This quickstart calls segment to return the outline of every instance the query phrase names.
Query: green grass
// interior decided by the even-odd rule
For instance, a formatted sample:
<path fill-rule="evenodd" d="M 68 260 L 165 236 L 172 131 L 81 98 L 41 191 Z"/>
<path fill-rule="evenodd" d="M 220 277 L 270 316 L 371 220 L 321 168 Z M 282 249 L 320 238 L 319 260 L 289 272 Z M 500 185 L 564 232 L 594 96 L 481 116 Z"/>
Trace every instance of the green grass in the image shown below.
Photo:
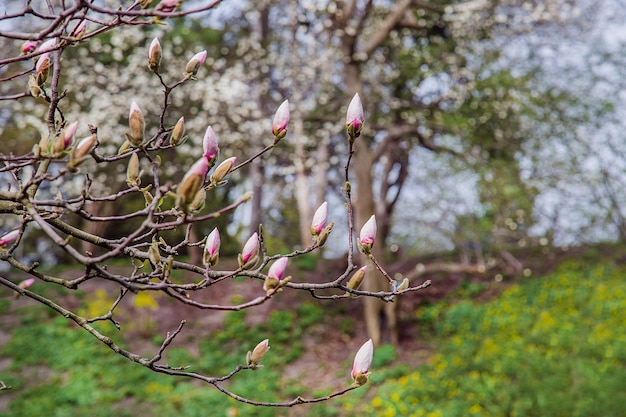
<path fill-rule="evenodd" d="M 391 345 L 376 348 L 370 384 L 335 401 L 302 408 L 309 416 L 438 416 L 613 417 L 626 416 L 626 373 L 623 365 L 626 361 L 626 268 L 600 264 L 570 262 L 548 277 L 528 279 L 508 289 L 492 302 L 480 304 L 465 300 L 461 296 L 420 309 L 415 317 L 430 345 L 438 346 L 430 361 L 416 369 L 408 369 Z M 10 329 L 11 338 L 0 350 L 0 358 L 11 358 L 11 366 L 1 374 L 0 380 L 13 387 L 7 415 L 25 416 L 44 415 L 54 417 L 84 415 L 100 417 L 149 415 L 184 416 L 228 415 L 247 416 L 286 416 L 288 410 L 248 406 L 227 398 L 209 385 L 184 379 L 157 374 L 114 354 L 91 336 L 68 321 L 39 306 L 28 306 L 17 311 L 22 325 Z M 272 348 L 263 360 L 264 368 L 239 374 L 225 384 L 232 391 L 255 400 L 268 401 L 289 400 L 298 395 L 312 395 L 299 382 L 280 380 L 284 370 L 306 350 L 301 339 L 304 333 L 323 325 L 328 312 L 315 303 L 304 303 L 294 310 L 274 310 L 262 324 L 251 327 L 246 323 L 246 312 L 235 312 L 228 315 L 221 329 L 200 337 L 194 334 L 181 336 L 198 347 L 190 351 L 175 343 L 166 353 L 165 361 L 173 366 L 191 365 L 190 370 L 211 375 L 225 374 L 244 361 L 245 353 L 261 340 L 269 337 Z M 83 311 L 99 311 L 110 302 L 103 294 L 84 298 Z M 153 336 L 154 351 L 163 338 Z M 0 311 L 7 311 L 8 305 L 0 305 Z M 347 317 L 346 327 L 354 320 Z"/>
<path fill-rule="evenodd" d="M 548 278 L 532 280 L 509 288 L 495 301 L 481 305 L 463 300 L 450 307 L 430 307 L 424 313 L 434 329 L 433 337 L 438 349 L 431 362 L 398 379 L 379 380 L 372 400 L 363 406 L 352 403 L 345 404 L 346 409 L 360 409 L 364 415 L 425 417 L 486 416 L 618 417 L 626 415 L 626 373 L 624 366 L 626 358 L 626 292 L 625 269 L 602 265 L 589 267 L 569 262 Z"/>
<path fill-rule="evenodd" d="M 21 326 L 11 330 L 11 338 L 0 350 L 0 356 L 11 358 L 11 368 L 0 377 L 17 395 L 9 402 L 8 415 L 30 416 L 43 415 L 54 417 L 85 415 L 100 417 L 148 415 L 173 416 L 206 416 L 209 409 L 221 415 L 228 413 L 239 416 L 270 416 L 283 415 L 275 409 L 256 407 L 240 403 L 226 397 L 210 385 L 187 379 L 157 374 L 137 364 L 132 363 L 115 354 L 88 334 L 65 319 L 37 306 L 20 309 Z M 295 311 L 273 311 L 267 322 L 253 328 L 246 324 L 244 311 L 228 314 L 222 330 L 213 333 L 199 341 L 199 354 L 193 354 L 181 347 L 172 347 L 166 351 L 166 362 L 174 366 L 191 366 L 190 371 L 220 376 L 245 362 L 245 353 L 266 337 L 270 338 L 272 347 L 264 359 L 262 369 L 242 372 L 223 385 L 232 391 L 251 399 L 261 401 L 281 401 L 293 399 L 283 394 L 296 395 L 303 393 L 303 388 L 296 385 L 287 388 L 281 385 L 280 375 L 289 362 L 301 356 L 303 349 L 299 336 L 311 325 L 318 325 L 325 315 L 320 307 L 313 304 L 303 304 Z M 97 296 L 92 302 L 99 302 Z"/>

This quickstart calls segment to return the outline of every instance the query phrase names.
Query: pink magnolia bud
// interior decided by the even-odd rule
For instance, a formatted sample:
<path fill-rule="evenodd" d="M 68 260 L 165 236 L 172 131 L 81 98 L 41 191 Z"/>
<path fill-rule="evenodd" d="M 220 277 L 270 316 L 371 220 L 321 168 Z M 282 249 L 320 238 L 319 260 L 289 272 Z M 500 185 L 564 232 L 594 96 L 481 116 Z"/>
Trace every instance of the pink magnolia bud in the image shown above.
<path fill-rule="evenodd" d="M 158 39 L 154 38 L 150 45 L 149 52 L 149 56 L 148 63 L 149 69 L 158 74 L 159 67 L 162 59 L 162 51 L 160 43 Z"/>
<path fill-rule="evenodd" d="M 190 59 L 186 65 L 185 72 L 194 76 L 196 75 L 199 69 L 204 63 L 206 59 L 207 55 L 207 50 L 202 51 L 197 53 Z"/>
<path fill-rule="evenodd" d="M 203 157 L 194 163 L 184 176 L 177 188 L 177 194 L 176 205 L 184 211 L 188 213 L 189 205 L 193 202 L 196 195 L 202 186 L 209 168 L 208 161 Z"/>
<path fill-rule="evenodd" d="M 176 146 L 181 143 L 181 141 L 185 132 L 184 119 L 184 117 L 181 117 L 177 122 L 172 131 L 172 133 L 170 139 L 170 143 L 172 146 Z"/>
<path fill-rule="evenodd" d="M 19 236 L 20 232 L 19 228 L 9 232 L 0 237 L 0 247 L 4 247 L 15 240 Z"/>
<path fill-rule="evenodd" d="M 355 385 L 360 386 L 366 383 L 369 375 L 370 374 L 369 370 L 372 362 L 373 356 L 373 343 L 371 339 L 364 343 L 358 351 L 355 357 L 351 373 L 351 375 L 354 381 Z"/>
<path fill-rule="evenodd" d="M 286 257 L 281 257 L 273 263 L 268 272 L 268 276 L 281 280 L 282 279 L 288 262 L 288 258 Z"/>
<path fill-rule="evenodd" d="M 311 232 L 314 236 L 318 236 L 324 228 L 326 224 L 328 216 L 328 205 L 326 201 L 319 206 L 314 215 L 311 226 Z"/>
<path fill-rule="evenodd" d="M 251 266 L 256 262 L 259 249 L 259 243 L 258 234 L 255 232 L 248 240 L 244 246 L 242 253 L 238 256 L 239 265 L 242 269 Z"/>
<path fill-rule="evenodd" d="M 257 345 L 252 352 L 248 352 L 247 357 L 247 364 L 250 368 L 255 369 L 260 368 L 259 363 L 270 348 L 268 339 L 266 339 L 257 344 Z"/>
<path fill-rule="evenodd" d="M 129 117 L 129 127 L 130 133 L 127 137 L 129 141 L 132 146 L 139 147 L 142 143 L 144 139 L 145 133 L 145 123 L 143 115 L 138 105 L 135 101 L 132 101 L 130 108 Z"/>
<path fill-rule="evenodd" d="M 23 289 L 26 289 L 30 287 L 34 284 L 35 280 L 35 278 L 31 278 L 24 280 L 19 283 L 18 286 Z"/>
<path fill-rule="evenodd" d="M 50 52 L 53 50 L 57 43 L 57 39 L 56 38 L 52 38 L 40 44 L 37 50 L 39 52 Z"/>
<path fill-rule="evenodd" d="M 97 137 L 96 134 L 93 134 L 80 140 L 73 150 L 68 165 L 68 169 L 73 172 L 76 170 L 76 167 L 83 163 L 87 156 L 93 149 L 97 141 Z"/>
<path fill-rule="evenodd" d="M 375 215 L 372 215 L 369 219 L 363 226 L 361 229 L 359 237 L 359 248 L 363 253 L 368 254 L 372 247 L 374 243 L 376 235 L 377 229 Z"/>
<path fill-rule="evenodd" d="M 163 0 L 157 5 L 156 10 L 157 11 L 165 13 L 170 13 L 174 11 L 179 5 L 181 1 L 182 0 Z"/>
<path fill-rule="evenodd" d="M 268 274 L 264 282 L 263 289 L 269 294 L 277 288 L 281 288 L 281 281 L 283 278 L 288 261 L 288 257 L 281 257 L 273 263 L 268 272 Z M 288 277 L 284 279 L 283 284 L 286 284 L 292 277 Z"/>
<path fill-rule="evenodd" d="M 362 103 L 360 97 L 358 93 L 356 93 L 350 103 L 347 111 L 346 120 L 346 130 L 350 139 L 353 140 L 359 136 L 364 122 L 364 116 Z"/>
<path fill-rule="evenodd" d="M 220 242 L 220 235 L 217 226 L 208 236 L 205 244 L 203 256 L 203 264 L 208 267 L 210 267 L 216 264 L 218 260 L 219 256 Z"/>
<path fill-rule="evenodd" d="M 217 137 L 214 132 L 210 125 L 206 131 L 203 140 L 203 156 L 208 160 L 210 167 L 214 164 L 219 152 L 218 141 Z"/>
<path fill-rule="evenodd" d="M 227 159 L 217 166 L 214 172 L 211 174 L 210 179 L 211 184 L 216 185 L 226 177 L 233 167 L 236 161 L 237 157 L 232 157 Z"/>
<path fill-rule="evenodd" d="M 28 40 L 30 41 L 27 41 L 22 45 L 21 50 L 22 54 L 25 55 L 35 51 L 40 42 Z"/>
<path fill-rule="evenodd" d="M 73 122 L 62 131 L 60 135 L 54 143 L 53 149 L 53 153 L 57 154 L 62 152 L 69 148 L 73 141 L 77 128 L 78 122 Z"/>
<path fill-rule="evenodd" d="M 36 79 L 39 86 L 43 85 L 47 79 L 49 73 L 50 65 L 51 67 L 50 53 L 46 53 L 41 55 L 37 61 L 35 69 L 36 73 Z"/>
<path fill-rule="evenodd" d="M 289 101 L 285 100 L 279 107 L 275 113 L 272 125 L 272 132 L 277 140 L 282 139 L 286 135 L 287 131 L 287 126 L 290 119 Z"/>

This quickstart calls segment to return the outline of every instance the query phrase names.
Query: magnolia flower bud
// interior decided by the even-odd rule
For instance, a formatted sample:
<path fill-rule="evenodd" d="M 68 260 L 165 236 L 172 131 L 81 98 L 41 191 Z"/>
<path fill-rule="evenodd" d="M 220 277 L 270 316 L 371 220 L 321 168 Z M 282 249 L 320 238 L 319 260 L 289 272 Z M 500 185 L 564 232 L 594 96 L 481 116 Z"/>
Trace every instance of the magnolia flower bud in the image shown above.
<path fill-rule="evenodd" d="M 149 69 L 158 74 L 159 67 L 162 59 L 162 49 L 158 38 L 154 38 L 150 44 L 149 53 L 148 65 Z"/>
<path fill-rule="evenodd" d="M 25 55 L 30 53 L 34 51 L 37 47 L 39 43 L 36 41 L 28 40 L 30 41 L 27 41 L 22 45 L 21 50 L 22 55 Z"/>
<path fill-rule="evenodd" d="M 163 0 L 157 5 L 156 10 L 157 11 L 165 13 L 169 13 L 173 12 L 176 8 L 180 4 L 181 0 Z"/>
<path fill-rule="evenodd" d="M 362 267 L 356 271 L 350 279 L 347 285 L 347 288 L 354 290 L 358 290 L 361 285 L 366 274 L 367 268 L 367 266 Z"/>
<path fill-rule="evenodd" d="M 80 140 L 73 150 L 68 165 L 68 169 L 73 172 L 76 168 L 78 166 L 83 163 L 87 156 L 93 149 L 96 143 L 97 139 L 96 133 L 91 135 Z"/>
<path fill-rule="evenodd" d="M 238 259 L 239 266 L 242 270 L 252 266 L 256 263 L 258 257 L 259 247 L 259 243 L 258 234 L 255 232 L 248 240 L 245 245 L 241 253 L 239 254 Z"/>
<path fill-rule="evenodd" d="M 64 151 L 70 147 L 75 135 L 78 123 L 79 122 L 74 122 L 61 131 L 61 133 L 54 143 L 52 150 L 53 154 L 58 154 Z"/>
<path fill-rule="evenodd" d="M 208 162 L 206 158 L 202 157 L 192 165 L 192 166 L 184 176 L 177 188 L 177 194 L 176 205 L 185 212 L 189 212 L 189 207 L 198 192 L 202 186 L 209 168 Z"/>
<path fill-rule="evenodd" d="M 317 246 L 322 247 L 325 243 L 332 230 L 334 226 L 334 222 L 331 222 L 324 228 L 322 230 L 316 238 L 317 240 Z"/>
<path fill-rule="evenodd" d="M 143 115 L 137 103 L 134 100 L 131 104 L 129 115 L 129 124 L 130 134 L 126 135 L 131 145 L 135 147 L 139 147 L 142 143 L 144 139 L 145 131 L 145 123 Z"/>
<path fill-rule="evenodd" d="M 10 243 L 17 239 L 20 233 L 20 229 L 16 229 L 7 233 L 0 237 L 0 247 L 5 247 Z"/>
<path fill-rule="evenodd" d="M 364 343 L 358 351 L 355 357 L 351 373 L 353 379 L 356 386 L 360 386 L 366 383 L 370 374 L 369 370 L 372 362 L 373 356 L 373 343 L 370 338 L 368 341 Z"/>
<path fill-rule="evenodd" d="M 259 363 L 270 348 L 268 339 L 265 339 L 258 344 L 251 353 L 250 350 L 247 354 L 246 360 L 247 364 L 251 369 L 255 370 L 261 367 Z"/>
<path fill-rule="evenodd" d="M 170 139 L 170 145 L 175 146 L 179 145 L 182 141 L 185 130 L 184 121 L 184 117 L 181 117 L 177 122 L 172 131 L 172 133 Z"/>
<path fill-rule="evenodd" d="M 159 249 L 157 240 L 153 238 L 150 248 L 148 250 L 148 258 L 153 268 L 157 268 L 161 263 L 161 258 L 160 251 Z"/>
<path fill-rule="evenodd" d="M 190 59 L 186 65 L 185 70 L 186 73 L 192 75 L 190 76 L 195 76 L 200 67 L 204 64 L 207 56 L 207 50 L 202 51 L 197 53 Z"/>
<path fill-rule="evenodd" d="M 31 278 L 24 280 L 19 283 L 18 286 L 23 289 L 26 289 L 32 286 L 35 282 L 36 281 L 35 278 Z"/>
<path fill-rule="evenodd" d="M 45 96 L 37 80 L 37 75 L 35 74 L 31 74 L 28 79 L 28 86 L 30 94 L 34 97 L 40 97 Z"/>
<path fill-rule="evenodd" d="M 50 65 L 51 67 L 50 53 L 46 53 L 41 55 L 36 64 L 35 70 L 37 83 L 40 87 L 44 84 L 47 79 L 49 73 Z"/>
<path fill-rule="evenodd" d="M 133 153 L 129 159 L 127 170 L 127 177 L 126 181 L 129 187 L 140 186 L 139 171 L 139 159 L 137 153 Z"/>
<path fill-rule="evenodd" d="M 35 281 L 35 278 L 31 278 L 21 281 L 18 285 L 18 287 L 22 289 L 27 289 L 33 285 Z M 14 298 L 16 299 L 21 295 L 20 293 L 16 291 L 14 294 Z"/>
<path fill-rule="evenodd" d="M 209 126 L 206 130 L 203 140 L 203 154 L 209 163 L 209 167 L 213 166 L 219 153 L 218 140 L 211 126 Z"/>
<path fill-rule="evenodd" d="M 38 52 L 51 52 L 55 47 L 57 43 L 57 39 L 56 38 L 52 38 L 40 44 L 38 48 L 37 49 Z"/>
<path fill-rule="evenodd" d="M 314 214 L 311 226 L 311 232 L 313 236 L 317 236 L 321 233 L 325 226 L 327 221 L 328 215 L 328 205 L 326 201 L 320 205 Z"/>
<path fill-rule="evenodd" d="M 188 206 L 188 211 L 189 213 L 193 213 L 201 211 L 205 206 L 206 202 L 206 193 L 205 189 L 201 187 L 190 204 Z"/>
<path fill-rule="evenodd" d="M 219 258 L 220 240 L 220 235 L 217 226 L 208 236 L 205 245 L 203 255 L 203 264 L 208 268 L 214 266 L 217 262 Z"/>
<path fill-rule="evenodd" d="M 395 290 L 399 292 L 406 290 L 409 286 L 409 279 L 406 277 L 405 277 L 396 288 Z"/>
<path fill-rule="evenodd" d="M 287 130 L 287 126 L 290 119 L 290 114 L 289 103 L 286 99 L 279 107 L 276 112 L 273 119 L 272 128 L 272 132 L 276 140 L 279 140 L 286 136 Z"/>
<path fill-rule="evenodd" d="M 273 263 L 268 272 L 267 278 L 264 283 L 263 289 L 268 292 L 278 287 L 283 277 L 288 261 L 288 257 L 281 257 Z"/>
<path fill-rule="evenodd" d="M 356 93 L 350 103 L 347 111 L 346 120 L 346 130 L 348 134 L 350 141 L 352 141 L 359 136 L 364 122 L 364 116 L 362 103 L 360 97 L 358 93 Z"/>
<path fill-rule="evenodd" d="M 215 186 L 226 177 L 226 175 L 230 172 L 234 165 L 236 161 L 236 157 L 232 157 L 227 159 L 217 166 L 217 167 L 210 177 L 210 183 Z"/>
<path fill-rule="evenodd" d="M 375 215 L 372 215 L 369 219 L 363 226 L 360 232 L 358 245 L 361 252 L 365 254 L 369 254 L 372 247 L 374 243 L 377 230 Z"/>

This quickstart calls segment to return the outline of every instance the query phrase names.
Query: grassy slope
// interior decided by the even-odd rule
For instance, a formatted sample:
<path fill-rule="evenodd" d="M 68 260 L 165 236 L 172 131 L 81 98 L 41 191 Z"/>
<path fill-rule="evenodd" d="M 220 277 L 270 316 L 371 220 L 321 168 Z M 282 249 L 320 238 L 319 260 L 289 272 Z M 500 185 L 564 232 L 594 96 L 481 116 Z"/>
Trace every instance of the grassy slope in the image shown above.
<path fill-rule="evenodd" d="M 492 302 L 478 304 L 465 300 L 443 308 L 438 305 L 419 312 L 417 318 L 432 326 L 432 336 L 438 345 L 437 352 L 429 363 L 397 379 L 373 379 L 377 384 L 370 401 L 365 405 L 347 403 L 344 408 L 366 410 L 365 415 L 392 416 L 524 416 L 611 417 L 626 416 L 626 313 L 626 268 L 600 264 L 591 266 L 569 261 L 547 277 L 512 286 Z"/>
<path fill-rule="evenodd" d="M 338 401 L 288 410 L 261 409 L 232 402 L 208 386 L 152 373 L 112 354 L 88 335 L 38 306 L 26 305 L 17 309 L 6 301 L 0 303 L 0 313 L 12 312 L 13 323 L 3 320 L 0 329 L 10 332 L 11 338 L 0 350 L 6 369 L 0 368 L 0 378 L 14 389 L 0 393 L 0 408 L 4 404 L 9 415 L 24 416 L 129 416 L 158 414 L 162 416 L 206 416 L 209 409 L 215 415 L 258 416 L 303 415 L 320 416 L 378 415 L 447 416 L 498 416 L 505 415 L 544 416 L 624 416 L 621 405 L 626 402 L 626 372 L 623 365 L 626 360 L 625 310 L 626 304 L 625 269 L 600 265 L 588 267 L 570 263 L 546 278 L 533 280 L 509 288 L 497 300 L 483 304 L 464 301 L 452 304 L 440 303 L 418 310 L 414 319 L 425 331 L 423 335 L 436 348 L 429 363 L 414 370 L 401 364 L 417 354 L 404 353 L 405 357 L 396 359 L 397 353 L 390 345 L 377 349 L 371 383 Z M 347 335 L 350 329 L 338 329 L 337 321 L 331 321 L 326 307 L 306 303 L 295 309 L 272 311 L 264 323 L 252 326 L 244 313 L 235 313 L 226 317 L 224 325 L 205 334 L 198 331 L 188 335 L 184 347 L 174 347 L 165 358 L 172 365 L 192 365 L 194 370 L 214 374 L 225 373 L 241 361 L 257 341 L 271 335 L 272 348 L 264 360 L 265 368 L 239 376 L 228 386 L 235 391 L 259 400 L 280 400 L 303 394 L 312 395 L 303 387 L 309 383 L 303 379 L 279 377 L 284 373 L 293 374 L 291 367 L 300 366 L 304 352 L 309 352 L 308 339 L 318 346 L 333 332 Z M 346 360 L 330 367 L 330 379 L 344 385 L 351 352 L 342 352 Z M 108 300 L 96 297 L 82 299 L 84 312 L 106 310 Z M 136 303 L 149 313 L 152 301 L 139 299 Z M 125 338 L 141 337 L 140 328 Z M 323 367 L 325 357 L 323 353 L 316 358 Z M 161 340 L 149 340 L 154 348 Z"/>

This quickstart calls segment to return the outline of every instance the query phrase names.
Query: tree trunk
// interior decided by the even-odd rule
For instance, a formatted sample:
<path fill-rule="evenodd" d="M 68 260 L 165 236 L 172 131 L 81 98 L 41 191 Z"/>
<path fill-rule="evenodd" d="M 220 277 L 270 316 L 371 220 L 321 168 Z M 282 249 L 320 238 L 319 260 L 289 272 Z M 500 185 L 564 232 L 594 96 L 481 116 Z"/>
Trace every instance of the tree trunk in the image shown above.
<path fill-rule="evenodd" d="M 250 168 L 249 174 L 252 181 L 252 189 L 253 195 L 251 203 L 251 215 L 249 227 L 249 234 L 251 235 L 258 230 L 259 224 L 262 224 L 262 204 L 263 188 L 265 177 L 264 163 L 260 158 L 250 164 Z M 259 19 L 256 31 L 262 46 L 266 49 L 269 37 L 269 7 L 267 5 L 259 10 Z M 265 95 L 260 93 L 260 86 L 256 97 L 259 108 L 263 110 L 266 108 L 266 102 Z M 263 148 L 263 143 L 259 142 L 257 146 L 259 150 Z M 258 138 L 260 142 L 263 138 Z"/>
<path fill-rule="evenodd" d="M 295 148 L 295 153 L 296 157 L 294 163 L 296 171 L 295 188 L 295 192 L 297 204 L 299 223 L 300 245 L 304 248 L 311 244 L 311 233 L 310 229 L 312 216 L 310 205 L 310 189 L 305 165 L 306 157 L 303 145 L 303 134 L 304 132 L 302 119 L 299 112 L 295 112 L 296 117 L 292 119 L 294 127 L 293 133 Z"/>

